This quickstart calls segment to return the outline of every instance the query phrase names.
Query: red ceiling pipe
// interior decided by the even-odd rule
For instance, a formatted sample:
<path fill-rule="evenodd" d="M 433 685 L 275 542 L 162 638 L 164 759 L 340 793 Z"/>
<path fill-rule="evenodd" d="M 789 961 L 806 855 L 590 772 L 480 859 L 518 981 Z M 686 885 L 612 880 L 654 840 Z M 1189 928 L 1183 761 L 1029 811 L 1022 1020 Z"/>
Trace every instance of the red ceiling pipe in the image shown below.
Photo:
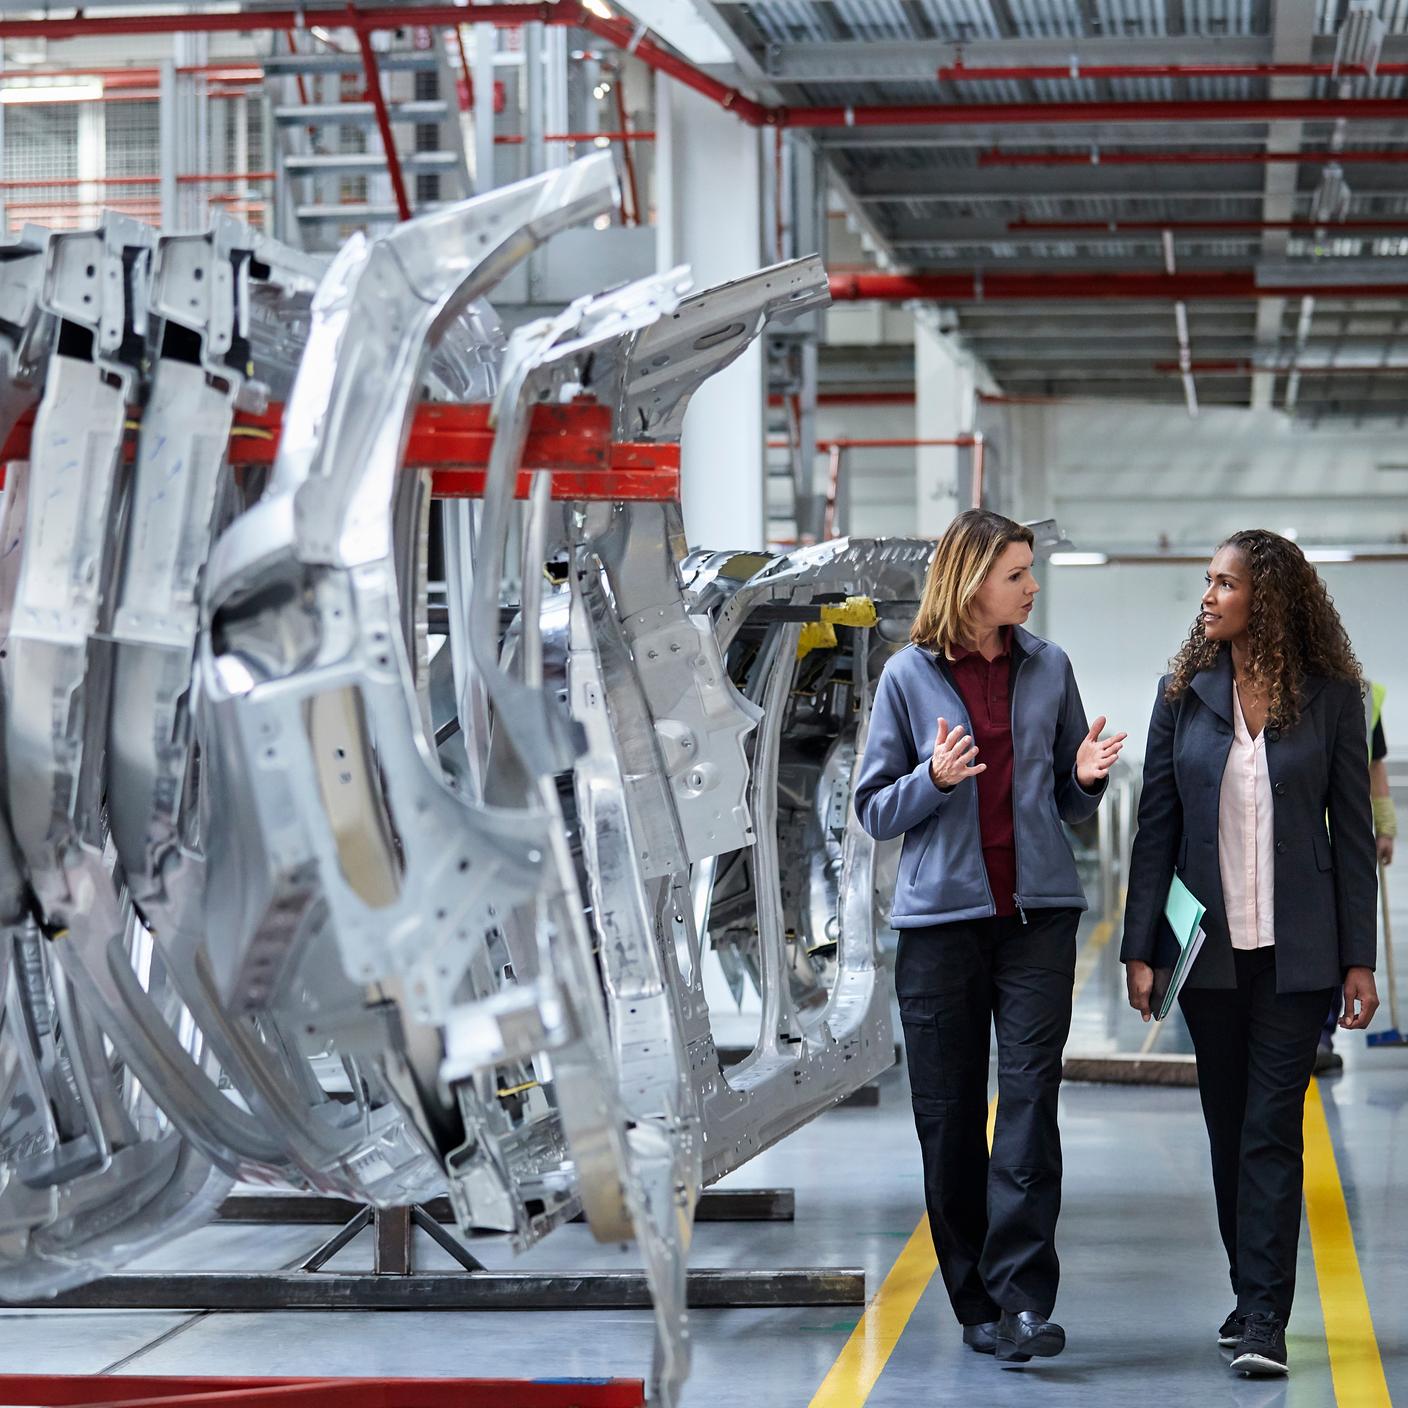
<path fill-rule="evenodd" d="M 117 177 L 81 178 L 73 177 L 51 178 L 39 177 L 24 179 L 7 179 L 0 182 L 0 190 L 23 190 L 41 188 L 61 188 L 70 189 L 85 186 L 103 187 L 136 185 L 145 186 L 157 186 L 161 178 L 157 175 L 128 175 Z"/>
<path fill-rule="evenodd" d="M 827 128 L 857 126 L 931 126 L 1184 123 L 1195 122 L 1262 122 L 1286 120 L 1330 121 L 1339 119 L 1382 120 L 1408 120 L 1408 100 L 1372 98 L 1347 99 L 1267 98 L 1261 99 L 1132 102 L 1000 103 L 927 104 L 885 107 L 824 107 L 768 109 L 765 121 L 798 128 Z"/>
<path fill-rule="evenodd" d="M 923 104 L 886 107 L 769 107 L 754 101 L 660 46 L 625 19 L 602 19 L 569 0 L 544 4 L 493 4 L 471 7 L 427 4 L 356 9 L 323 6 L 252 12 L 210 12 L 167 15 L 102 15 L 0 21 L 0 39 L 44 38 L 50 40 L 190 32 L 251 32 L 274 29 L 293 30 L 317 24 L 351 28 L 362 38 L 374 31 L 415 26 L 450 27 L 469 21 L 514 28 L 530 22 L 574 26 L 593 33 L 701 94 L 753 125 L 822 128 L 858 126 L 905 126 L 1216 122 L 1252 122 L 1286 120 L 1408 120 L 1408 100 L 1380 98 L 1273 98 L 1188 102 L 988 103 Z"/>
<path fill-rule="evenodd" d="M 648 36 L 640 37 L 634 23 L 619 18 L 605 19 L 577 6 L 544 6 L 559 17 L 549 22 L 566 23 L 588 30 L 645 63 L 654 70 L 664 73 L 735 113 L 752 126 L 772 125 L 779 110 L 770 108 L 745 96 L 736 89 L 720 82 L 652 41 Z M 477 21 L 483 7 L 475 7 L 473 13 Z M 512 10 L 515 6 L 499 6 L 494 8 Z M 566 19 L 560 18 L 565 11 L 571 16 Z"/>
<path fill-rule="evenodd" d="M 830 294 L 834 301 L 876 300 L 881 301 L 929 300 L 945 302 L 1085 300 L 1242 300 L 1268 296 L 1299 297 L 1408 299 L 1408 284 L 1333 284 L 1259 285 L 1252 269 L 1174 273 L 1023 271 L 968 273 L 840 275 L 830 278 Z"/>
<path fill-rule="evenodd" d="M 147 34 L 285 31 L 320 25 L 371 30 L 399 28 L 412 25 L 450 25 L 465 22 L 468 11 L 463 6 L 429 5 L 358 9 L 354 23 L 344 6 L 324 6 L 248 12 L 201 12 L 178 14 L 77 15 L 67 18 L 16 19 L 0 21 L 0 39 L 41 38 L 55 40 Z M 519 24 L 545 19 L 542 12 L 556 9 L 550 5 L 493 5 L 475 8 L 472 17 L 477 21 L 483 12 L 486 22 Z M 522 11 L 522 15 L 508 16 L 506 11 Z"/>
<path fill-rule="evenodd" d="M 1331 228 L 1337 232 L 1349 230 L 1395 231 L 1408 229 L 1408 221 L 1398 215 L 1378 219 L 1368 218 L 1335 222 L 1332 226 L 1305 220 L 1269 221 L 1224 219 L 1142 220 L 1037 221 L 1022 219 L 1008 221 L 1008 231 L 1073 231 L 1097 231 L 1102 232 L 1184 230 L 1241 231 L 1281 230 L 1310 232 Z"/>
<path fill-rule="evenodd" d="M 915 401 L 914 391 L 882 391 L 820 392 L 815 399 L 818 406 L 856 405 L 912 405 Z M 769 406 L 780 406 L 785 404 L 785 399 L 780 395 L 769 396 Z"/>
<path fill-rule="evenodd" d="M 178 184 L 188 184 L 192 185 L 243 182 L 266 182 L 275 180 L 276 173 L 272 171 L 259 171 L 210 173 L 198 173 L 180 174 L 175 177 Z"/>
<path fill-rule="evenodd" d="M 1029 153 L 994 150 L 981 153 L 978 162 L 979 167 L 1079 167 L 1181 165 L 1252 165 L 1314 163 L 1369 164 L 1397 164 L 1408 162 L 1408 149 L 1378 151 L 1368 150 L 1270 152 L 1264 151 L 1242 152 L 1207 150 L 1116 152 L 1093 149 L 1088 151 Z"/>
<path fill-rule="evenodd" d="M 289 31 L 320 24 L 330 27 L 350 27 L 360 34 L 411 26 L 452 27 L 468 21 L 512 28 L 535 22 L 577 27 L 595 34 L 733 112 L 752 125 L 775 125 L 782 110 L 770 109 L 717 80 L 637 32 L 633 22 L 596 16 L 575 3 L 491 4 L 471 7 L 435 5 L 349 9 L 318 6 L 242 13 L 192 13 L 172 15 L 81 15 L 66 19 L 0 20 L 0 39 L 42 38 L 46 40 L 192 32 L 253 32 L 271 30 Z"/>
<path fill-rule="evenodd" d="M 656 141 L 656 133 L 652 130 L 624 130 L 620 131 L 591 131 L 545 134 L 542 139 L 546 143 L 593 143 L 599 139 L 625 142 Z M 494 139 L 497 145 L 522 145 L 527 139 L 521 134 L 497 134 Z"/>
<path fill-rule="evenodd" d="M 1074 58 L 1066 65 L 971 67 L 961 63 L 937 69 L 938 79 L 953 81 L 1110 79 L 1139 78 L 1254 77 L 1262 78 L 1337 76 L 1332 64 L 1254 64 L 1232 65 L 1178 63 L 1164 64 L 1084 65 Z M 1380 63 L 1374 72 L 1382 76 L 1408 75 L 1408 63 Z M 1342 65 L 1338 76 L 1351 77 L 1368 73 L 1363 66 Z"/>

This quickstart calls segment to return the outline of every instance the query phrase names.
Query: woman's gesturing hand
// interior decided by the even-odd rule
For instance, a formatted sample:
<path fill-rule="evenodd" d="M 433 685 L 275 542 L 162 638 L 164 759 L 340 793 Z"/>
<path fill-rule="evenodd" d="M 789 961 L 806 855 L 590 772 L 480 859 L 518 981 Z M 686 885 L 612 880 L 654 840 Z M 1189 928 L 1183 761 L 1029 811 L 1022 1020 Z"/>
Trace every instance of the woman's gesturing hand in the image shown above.
<path fill-rule="evenodd" d="M 1100 734 L 1107 722 L 1106 716 L 1101 716 L 1094 721 L 1079 748 L 1076 760 L 1076 773 L 1079 784 L 1088 789 L 1092 788 L 1105 778 L 1119 756 L 1127 733 L 1121 733 L 1107 740 L 1100 740 Z"/>
<path fill-rule="evenodd" d="M 1346 970 L 1343 988 L 1345 1005 L 1338 1025 L 1347 1030 L 1366 1029 L 1380 1006 L 1373 970 L 1357 965 Z M 1354 1011 L 1356 999 L 1359 1003 L 1359 1012 Z"/>
<path fill-rule="evenodd" d="M 1126 963 L 1126 976 L 1129 1005 L 1140 1014 L 1145 1023 L 1151 1020 L 1152 1014 L 1151 1006 L 1154 980 L 1154 971 L 1151 965 L 1137 960 L 1132 960 Z"/>
<path fill-rule="evenodd" d="M 932 782 L 942 790 L 950 790 L 966 778 L 975 776 L 985 770 L 985 764 L 973 765 L 979 750 L 969 734 L 961 728 L 950 730 L 944 718 L 939 717 L 929 769 Z"/>

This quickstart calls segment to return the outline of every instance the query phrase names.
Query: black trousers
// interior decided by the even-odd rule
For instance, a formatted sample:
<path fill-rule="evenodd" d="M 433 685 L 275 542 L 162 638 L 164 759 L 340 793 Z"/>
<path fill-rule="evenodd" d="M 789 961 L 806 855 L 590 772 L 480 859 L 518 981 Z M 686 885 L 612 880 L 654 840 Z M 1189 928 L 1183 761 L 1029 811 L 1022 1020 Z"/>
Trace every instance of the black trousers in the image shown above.
<path fill-rule="evenodd" d="M 927 1208 L 940 1269 L 956 1316 L 965 1325 L 993 1321 L 1001 1310 L 1052 1313 L 1060 1272 L 1054 1237 L 1061 1199 L 1062 1160 L 1057 1114 L 1063 1048 L 1069 1031 L 1079 910 L 1028 910 L 1028 918 L 989 918 L 900 931 L 896 977 L 916 1126 L 922 1153 Z M 999 1095 L 991 1158 L 986 1143 L 990 1035 L 995 1022 L 999 1054 Z"/>
<path fill-rule="evenodd" d="M 1194 1044 L 1202 1106 L 1209 1137 L 1218 1220 L 1239 1312 L 1268 1312 L 1287 1320 L 1293 1300 L 1303 1195 L 1303 1108 L 1320 1032 L 1335 989 L 1277 994 L 1274 948 L 1235 952 L 1236 989 L 1184 989 L 1179 998 Z"/>

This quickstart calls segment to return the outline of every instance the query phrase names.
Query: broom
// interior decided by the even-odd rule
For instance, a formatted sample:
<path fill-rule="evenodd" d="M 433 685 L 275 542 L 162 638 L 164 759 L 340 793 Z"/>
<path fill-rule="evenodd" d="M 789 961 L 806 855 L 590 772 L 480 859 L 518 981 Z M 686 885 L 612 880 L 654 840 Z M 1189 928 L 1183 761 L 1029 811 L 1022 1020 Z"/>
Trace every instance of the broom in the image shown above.
<path fill-rule="evenodd" d="M 1388 1007 L 1390 1026 L 1383 1031 L 1366 1034 L 1366 1046 L 1373 1047 L 1408 1046 L 1408 1038 L 1404 1037 L 1399 1028 L 1396 1001 L 1396 985 L 1388 895 L 1386 881 L 1386 868 L 1380 863 L 1379 877 L 1384 937 L 1384 952 L 1386 967 Z"/>

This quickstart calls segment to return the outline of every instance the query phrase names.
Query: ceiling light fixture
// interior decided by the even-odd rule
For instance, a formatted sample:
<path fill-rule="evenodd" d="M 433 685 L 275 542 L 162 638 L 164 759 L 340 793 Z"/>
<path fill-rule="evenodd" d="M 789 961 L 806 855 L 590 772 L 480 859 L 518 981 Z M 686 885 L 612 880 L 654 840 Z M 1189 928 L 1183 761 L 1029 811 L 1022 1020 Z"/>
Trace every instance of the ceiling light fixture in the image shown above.
<path fill-rule="evenodd" d="M 1058 551 L 1050 554 L 1048 561 L 1052 566 L 1104 566 L 1109 564 L 1109 555 L 1101 552 Z"/>
<path fill-rule="evenodd" d="M 0 103 L 7 105 L 33 105 L 72 102 L 100 101 L 104 92 L 101 80 L 88 81 L 63 84 L 41 84 L 7 85 L 0 89 Z"/>

